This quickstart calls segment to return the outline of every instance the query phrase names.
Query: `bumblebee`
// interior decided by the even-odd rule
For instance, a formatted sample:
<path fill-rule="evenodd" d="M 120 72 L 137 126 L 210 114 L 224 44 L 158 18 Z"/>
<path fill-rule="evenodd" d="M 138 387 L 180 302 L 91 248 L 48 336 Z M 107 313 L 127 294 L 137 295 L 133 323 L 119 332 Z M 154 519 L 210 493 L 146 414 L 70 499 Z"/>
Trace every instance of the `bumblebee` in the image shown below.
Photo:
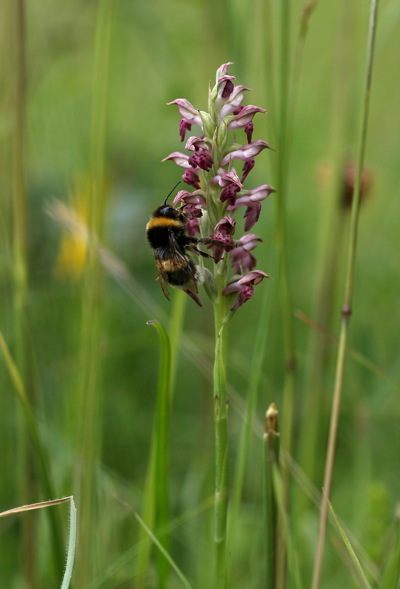
<path fill-rule="evenodd" d="M 195 238 L 187 234 L 187 215 L 167 203 L 169 194 L 163 204 L 155 210 L 146 226 L 147 239 L 154 253 L 155 261 L 158 272 L 158 279 L 165 296 L 170 301 L 169 285 L 182 289 L 194 299 L 197 304 L 201 306 L 197 288 L 198 270 L 188 252 L 192 252 L 207 258 L 213 257 L 197 248 L 198 243 L 207 244 L 213 240 Z"/>

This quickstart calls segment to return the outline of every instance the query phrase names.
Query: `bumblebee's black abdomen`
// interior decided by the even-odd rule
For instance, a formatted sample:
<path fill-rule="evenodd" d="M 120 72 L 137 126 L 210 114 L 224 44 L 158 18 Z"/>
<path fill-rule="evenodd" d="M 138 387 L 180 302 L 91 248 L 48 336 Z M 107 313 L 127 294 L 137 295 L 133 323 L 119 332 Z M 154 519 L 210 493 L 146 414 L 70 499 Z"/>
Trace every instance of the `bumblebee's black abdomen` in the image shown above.
<path fill-rule="evenodd" d="M 166 272 L 165 276 L 168 283 L 172 286 L 178 287 L 182 287 L 186 285 L 194 279 L 195 273 L 195 269 L 194 265 L 191 261 L 185 268 L 171 272 Z"/>

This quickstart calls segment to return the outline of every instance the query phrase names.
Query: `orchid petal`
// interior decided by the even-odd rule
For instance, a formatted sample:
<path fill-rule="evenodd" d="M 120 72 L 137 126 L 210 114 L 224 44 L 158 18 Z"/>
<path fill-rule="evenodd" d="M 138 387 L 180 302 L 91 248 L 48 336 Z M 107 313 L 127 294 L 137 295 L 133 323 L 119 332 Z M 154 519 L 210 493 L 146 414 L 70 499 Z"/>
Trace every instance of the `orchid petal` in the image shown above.
<path fill-rule="evenodd" d="M 221 162 L 221 166 L 226 166 L 232 160 L 239 160 L 246 161 L 254 157 L 259 154 L 262 150 L 267 148 L 271 149 L 271 147 L 266 141 L 258 140 L 254 142 L 246 145 L 241 145 L 234 147 L 232 151 L 231 151 L 225 155 Z"/>
<path fill-rule="evenodd" d="M 180 115 L 190 124 L 195 124 L 201 126 L 201 118 L 198 111 L 188 100 L 179 98 L 166 104 L 168 105 L 172 105 L 176 104 L 178 108 Z"/>
<path fill-rule="evenodd" d="M 160 161 L 164 162 L 169 160 L 173 160 L 175 164 L 183 168 L 188 169 L 192 169 L 192 167 L 189 163 L 189 157 L 186 155 L 180 152 L 174 152 Z"/>

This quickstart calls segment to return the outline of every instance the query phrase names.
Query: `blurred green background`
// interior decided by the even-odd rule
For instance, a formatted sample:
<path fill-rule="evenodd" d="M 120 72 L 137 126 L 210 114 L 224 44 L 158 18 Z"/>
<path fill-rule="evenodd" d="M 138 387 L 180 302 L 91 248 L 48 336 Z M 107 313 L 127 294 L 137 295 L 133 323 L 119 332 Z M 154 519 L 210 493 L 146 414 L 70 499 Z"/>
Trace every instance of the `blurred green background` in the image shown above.
<path fill-rule="evenodd" d="M 166 301 L 157 282 L 153 258 L 145 239 L 145 225 L 150 215 L 180 178 L 179 169 L 160 160 L 173 151 L 183 150 L 178 134 L 179 114 L 165 103 L 183 96 L 200 109 L 206 109 L 208 86 L 220 64 L 230 61 L 238 82 L 253 89 L 244 102 L 267 108 L 267 116 L 256 115 L 254 139 L 266 139 L 276 150 L 261 153 L 250 182 L 275 184 L 279 154 L 280 60 L 285 49 L 290 56 L 286 193 L 288 269 L 292 295 L 297 365 L 293 457 L 321 490 L 336 348 L 299 316 L 298 310 L 317 322 L 324 269 L 332 306 L 326 311 L 324 328 L 338 335 L 349 215 L 339 207 L 344 163 L 356 161 L 362 82 L 365 67 L 369 7 L 360 0 L 316 3 L 306 30 L 301 28 L 304 2 L 292 1 L 289 20 L 281 27 L 279 2 L 235 0 L 231 2 L 100 0 L 59 2 L 55 0 L 2 0 L 0 11 L 0 199 L 0 328 L 25 384 L 48 458 L 57 496 L 75 494 L 80 519 L 89 527 L 87 548 L 77 545 L 76 568 L 88 567 L 85 587 L 135 588 L 135 549 L 139 528 L 132 511 L 141 511 L 155 407 L 159 354 L 158 337 L 145 321 L 159 317 L 168 328 L 179 292 Z M 336 509 L 378 568 L 391 541 L 398 487 L 399 421 L 399 285 L 400 85 L 399 64 L 400 4 L 394 0 L 381 0 L 366 155 L 370 184 L 361 212 L 350 345 L 378 368 L 372 370 L 350 356 L 347 361 L 332 499 Z M 213 495 L 213 453 L 211 367 L 213 344 L 212 308 L 204 293 L 202 310 L 187 300 L 183 331 L 189 344 L 181 350 L 171 418 L 171 508 L 175 523 L 172 553 L 195 587 L 202 587 L 213 514 L 202 503 Z M 276 193 L 267 200 L 255 231 L 265 240 L 256 252 L 257 266 L 273 276 L 233 318 L 230 328 L 229 379 L 232 390 L 230 461 L 233 469 L 256 334 L 263 297 L 270 297 L 270 320 L 265 326 L 267 344 L 238 532 L 232 551 L 233 586 L 262 587 L 262 549 L 260 540 L 262 433 L 263 414 L 272 401 L 281 409 L 285 369 L 276 212 Z M 0 509 L 46 499 L 37 459 L 5 362 L 0 363 L 1 404 Z M 51 543 L 46 513 L 37 513 L 25 524 L 22 516 L 0 521 L 0 585 L 7 588 L 57 586 L 58 578 L 51 565 Z M 107 269 L 85 277 L 85 245 L 45 211 L 60 200 L 99 230 L 102 243 L 131 274 L 120 283 Z M 294 539 L 306 587 L 310 580 L 319 508 L 305 499 L 304 484 L 294 482 Z M 331 531 L 323 588 L 352 587 L 342 546 Z M 315 348 L 325 347 L 317 392 L 313 390 Z M 80 510 L 80 500 L 86 491 L 94 498 L 87 520 Z M 312 420 L 319 430 L 309 448 L 304 442 Z"/>

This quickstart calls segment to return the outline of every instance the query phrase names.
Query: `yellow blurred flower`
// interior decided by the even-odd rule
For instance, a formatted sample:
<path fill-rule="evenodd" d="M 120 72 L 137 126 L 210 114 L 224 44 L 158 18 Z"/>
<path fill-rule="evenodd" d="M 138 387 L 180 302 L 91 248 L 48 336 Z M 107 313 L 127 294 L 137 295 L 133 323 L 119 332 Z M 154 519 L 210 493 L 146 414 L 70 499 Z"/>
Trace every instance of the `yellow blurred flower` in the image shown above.
<path fill-rule="evenodd" d="M 58 254 L 55 266 L 55 273 L 57 278 L 61 280 L 69 280 L 76 281 L 80 279 L 82 275 L 86 261 L 87 251 L 87 237 L 83 231 L 77 231 L 65 230 L 62 235 Z M 85 227 L 87 226 L 87 204 L 89 199 L 90 183 L 88 179 L 83 178 L 76 181 L 76 190 L 68 195 L 69 205 L 69 213 L 75 220 L 78 223 Z"/>

